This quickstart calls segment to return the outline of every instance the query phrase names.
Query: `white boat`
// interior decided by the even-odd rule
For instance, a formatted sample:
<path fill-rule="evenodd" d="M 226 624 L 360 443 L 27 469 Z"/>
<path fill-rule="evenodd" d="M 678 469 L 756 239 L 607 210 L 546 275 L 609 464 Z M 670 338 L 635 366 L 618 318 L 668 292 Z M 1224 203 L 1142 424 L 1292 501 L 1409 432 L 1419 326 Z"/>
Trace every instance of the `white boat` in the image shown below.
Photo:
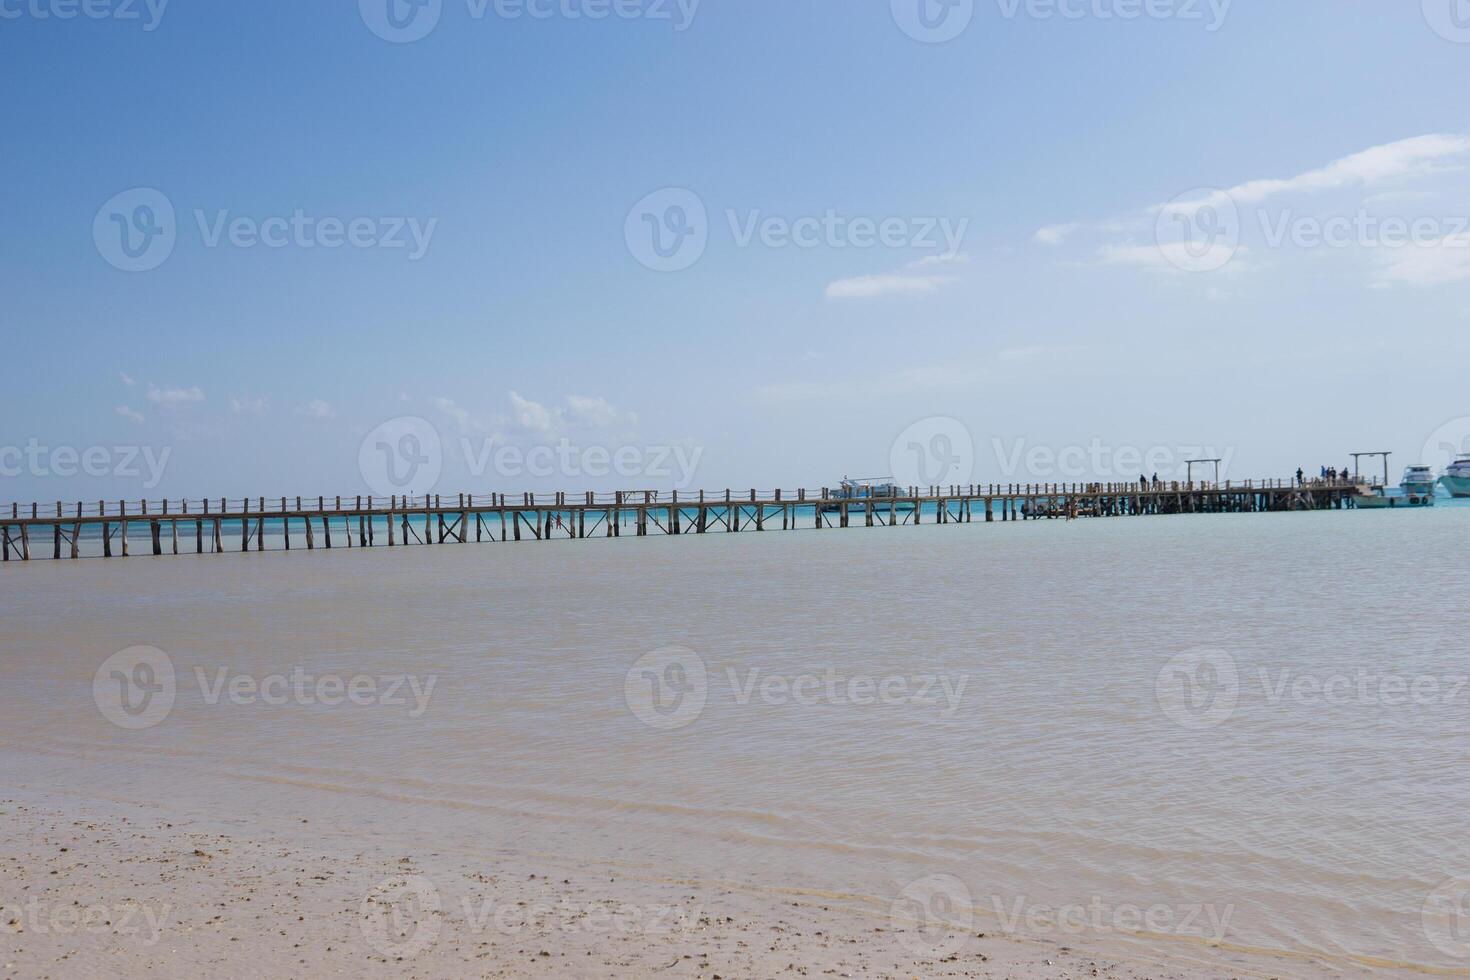
<path fill-rule="evenodd" d="M 1362 494 L 1355 498 L 1355 506 L 1364 509 L 1389 508 L 1417 508 L 1434 506 L 1435 498 L 1433 494 L 1411 493 L 1391 494 L 1384 489 L 1379 488 L 1370 493 Z"/>
<path fill-rule="evenodd" d="M 1355 505 L 1360 508 L 1417 508 L 1434 506 L 1436 482 L 1431 467 L 1417 464 L 1406 467 L 1398 493 L 1390 493 L 1387 487 L 1374 487 L 1372 492 L 1358 496 Z"/>
<path fill-rule="evenodd" d="M 1436 481 L 1430 466 L 1419 464 L 1406 467 L 1400 486 L 1401 490 L 1407 495 L 1412 496 L 1426 495 L 1432 497 L 1435 492 Z"/>
<path fill-rule="evenodd" d="M 1440 480 L 1453 497 L 1460 498 L 1470 497 L 1470 455 L 1463 455 L 1458 457 L 1448 468 Z"/>

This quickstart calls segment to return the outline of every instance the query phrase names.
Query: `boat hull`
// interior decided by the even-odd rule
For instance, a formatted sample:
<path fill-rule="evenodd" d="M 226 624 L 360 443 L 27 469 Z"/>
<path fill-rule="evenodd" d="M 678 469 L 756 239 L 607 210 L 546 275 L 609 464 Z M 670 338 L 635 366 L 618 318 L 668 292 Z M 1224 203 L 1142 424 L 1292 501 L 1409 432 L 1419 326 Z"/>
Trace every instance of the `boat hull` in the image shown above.
<path fill-rule="evenodd" d="M 1415 508 L 1430 507 L 1434 506 L 1435 499 L 1432 494 L 1406 494 L 1397 496 L 1377 495 L 1359 496 L 1356 501 L 1356 506 L 1361 509 Z"/>
<path fill-rule="evenodd" d="M 1454 498 L 1470 498 L 1470 477 L 1458 477 L 1446 475 L 1442 477 L 1440 482 Z"/>

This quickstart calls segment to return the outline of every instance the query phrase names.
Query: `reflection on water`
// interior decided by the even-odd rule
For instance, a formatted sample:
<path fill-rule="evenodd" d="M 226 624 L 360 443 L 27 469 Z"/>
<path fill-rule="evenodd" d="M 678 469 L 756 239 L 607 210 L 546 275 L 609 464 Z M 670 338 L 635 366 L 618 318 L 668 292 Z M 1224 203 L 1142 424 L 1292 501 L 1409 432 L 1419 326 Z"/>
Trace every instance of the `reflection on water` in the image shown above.
<path fill-rule="evenodd" d="M 299 814 L 442 847 L 542 849 L 766 886 L 792 886 L 889 898 L 928 875 L 954 875 L 980 915 L 1015 921 L 1018 910 L 1163 908 L 1153 931 L 1212 936 L 1225 912 L 1228 943 L 1455 966 L 1438 934 L 1460 923 L 1421 914 L 1433 890 L 1470 866 L 1467 814 L 1466 510 L 1448 506 L 1434 511 L 1157 518 L 634 539 L 184 559 L 10 564 L 0 594 L 9 682 L 0 689 L 6 763 L 24 782 L 138 799 L 169 799 L 252 822 Z M 95 700 L 139 718 L 144 687 L 161 699 L 163 670 L 175 681 L 166 711 L 143 727 L 117 725 Z M 93 684 L 107 657 L 140 644 L 163 652 L 166 664 L 136 654 Z"/>

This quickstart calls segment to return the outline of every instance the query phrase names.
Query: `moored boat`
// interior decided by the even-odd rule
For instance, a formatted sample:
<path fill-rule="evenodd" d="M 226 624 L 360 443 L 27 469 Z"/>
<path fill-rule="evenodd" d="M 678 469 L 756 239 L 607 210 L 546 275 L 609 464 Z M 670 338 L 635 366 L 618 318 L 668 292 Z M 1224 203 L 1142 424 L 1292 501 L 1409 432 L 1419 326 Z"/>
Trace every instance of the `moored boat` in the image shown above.
<path fill-rule="evenodd" d="M 839 486 L 820 506 L 821 511 L 828 513 L 840 512 L 842 502 L 895 501 L 895 510 L 912 510 L 914 505 L 910 502 L 896 500 L 901 496 L 902 490 L 889 478 L 852 479 L 844 477 Z"/>
<path fill-rule="evenodd" d="M 1419 464 L 1415 464 L 1406 467 L 1400 486 L 1405 495 L 1412 496 L 1434 496 L 1436 481 L 1430 466 Z"/>
<path fill-rule="evenodd" d="M 1470 455 L 1461 455 L 1447 468 L 1440 481 L 1452 496 L 1458 498 L 1470 498 Z"/>

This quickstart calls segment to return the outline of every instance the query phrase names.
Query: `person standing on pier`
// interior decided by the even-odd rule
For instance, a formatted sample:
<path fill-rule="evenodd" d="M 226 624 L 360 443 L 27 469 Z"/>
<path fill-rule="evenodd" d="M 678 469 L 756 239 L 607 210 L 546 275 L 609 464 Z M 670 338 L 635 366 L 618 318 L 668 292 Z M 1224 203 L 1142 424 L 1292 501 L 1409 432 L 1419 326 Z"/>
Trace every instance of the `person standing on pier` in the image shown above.
<path fill-rule="evenodd" d="M 1298 486 L 1303 485 L 1304 481 L 1304 472 L 1300 466 L 1296 472 L 1296 478 Z"/>

